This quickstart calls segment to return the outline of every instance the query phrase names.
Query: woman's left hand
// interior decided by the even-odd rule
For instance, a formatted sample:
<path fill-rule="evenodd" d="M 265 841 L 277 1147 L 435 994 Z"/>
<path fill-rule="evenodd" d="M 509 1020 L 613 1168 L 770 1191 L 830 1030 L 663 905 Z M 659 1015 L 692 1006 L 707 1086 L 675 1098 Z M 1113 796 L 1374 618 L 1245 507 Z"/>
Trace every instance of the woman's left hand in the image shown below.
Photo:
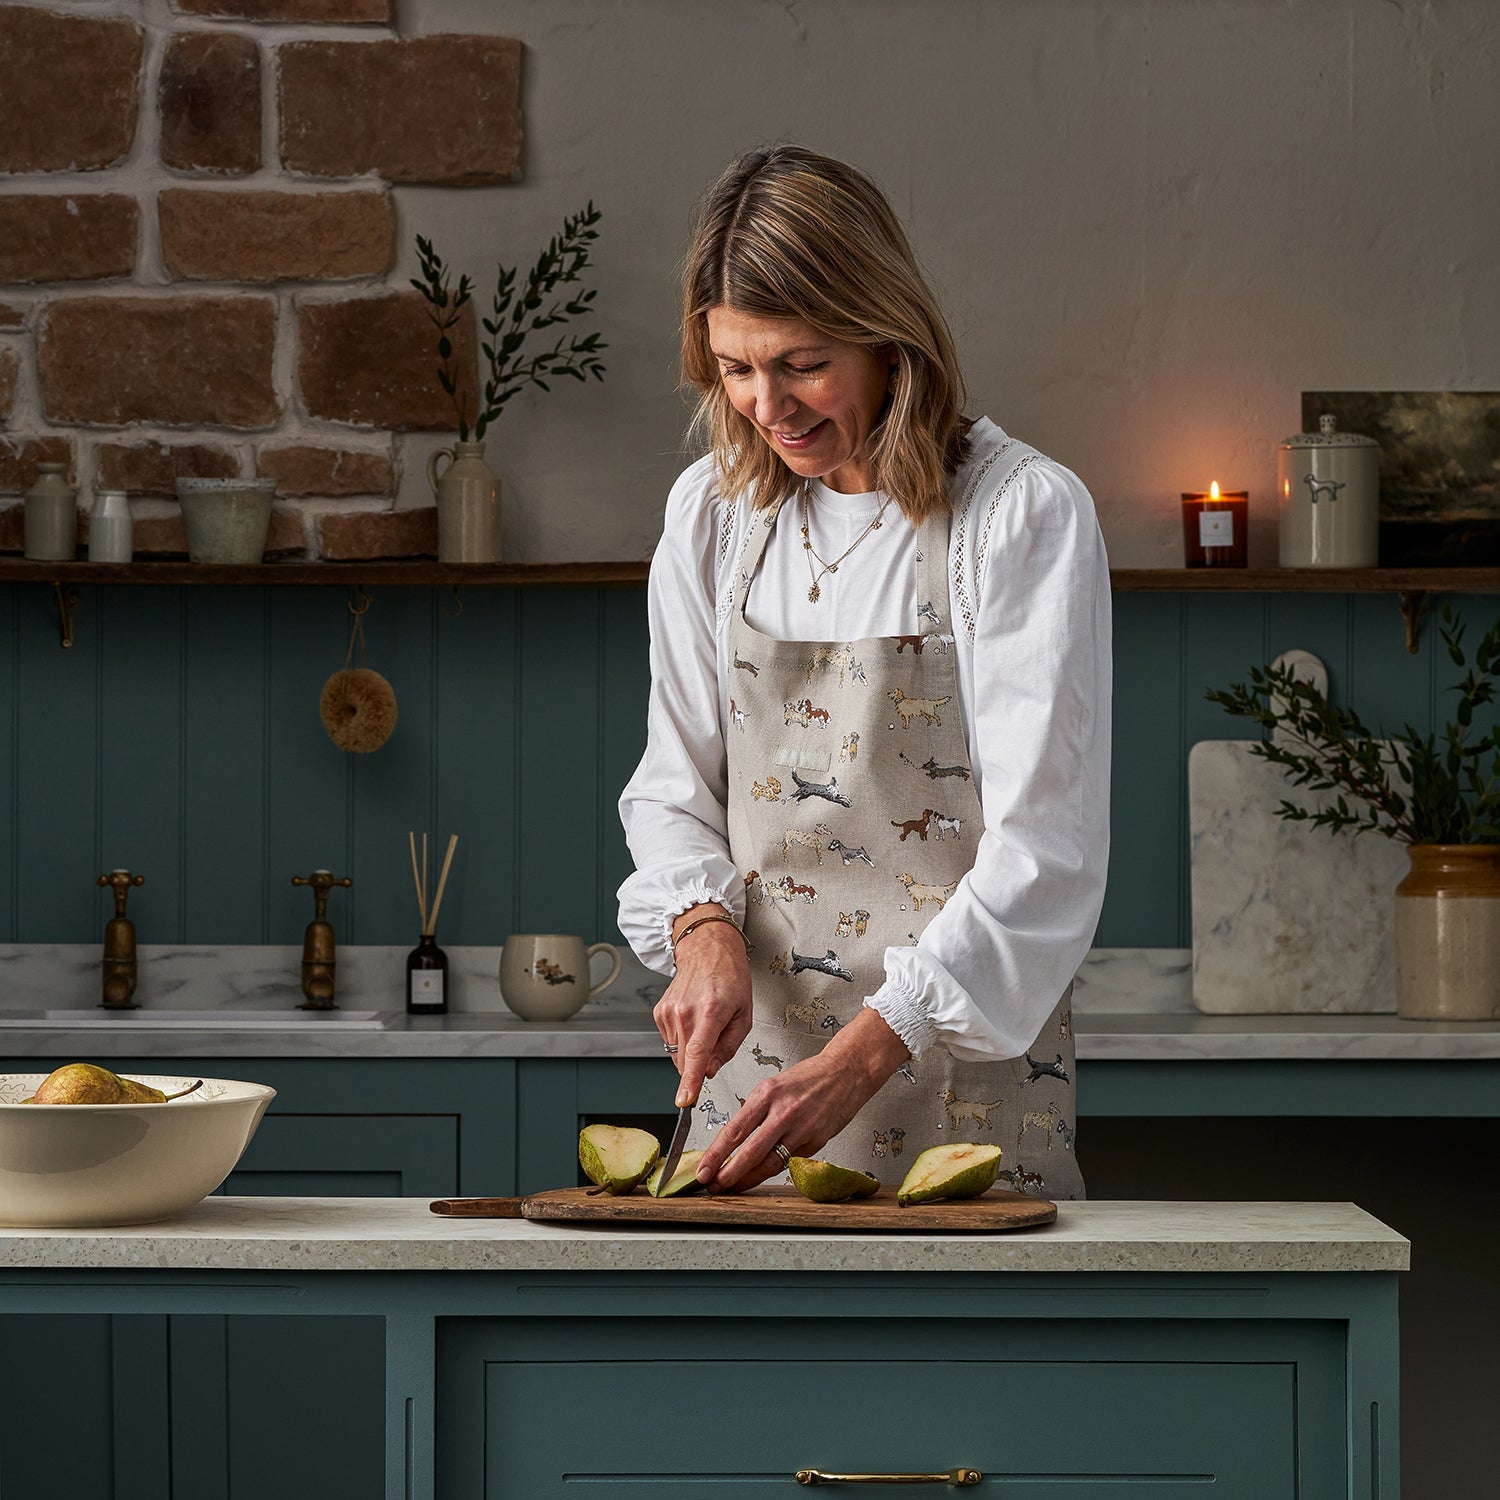
<path fill-rule="evenodd" d="M 697 1176 L 713 1192 L 738 1191 L 757 1185 L 785 1169 L 774 1147 L 782 1144 L 791 1155 L 810 1156 L 844 1128 L 911 1054 L 879 1014 L 867 1008 L 835 1035 L 819 1054 L 757 1083 L 743 1105 L 717 1133 L 699 1165 Z"/>

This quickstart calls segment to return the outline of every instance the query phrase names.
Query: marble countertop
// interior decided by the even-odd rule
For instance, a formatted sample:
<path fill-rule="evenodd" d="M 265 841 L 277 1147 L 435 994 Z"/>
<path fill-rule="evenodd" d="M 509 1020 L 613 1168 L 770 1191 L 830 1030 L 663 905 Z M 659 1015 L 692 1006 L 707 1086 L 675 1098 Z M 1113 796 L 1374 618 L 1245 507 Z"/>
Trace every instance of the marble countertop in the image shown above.
<path fill-rule="evenodd" d="M 340 1007 L 376 1010 L 385 1023 L 370 1029 L 308 1019 L 295 983 L 300 950 L 271 947 L 141 947 L 140 1010 L 110 1016 L 98 1007 L 99 953 L 92 945 L 0 945 L 0 1057 L 17 1059 L 65 1056 L 181 1058 L 660 1057 L 660 1043 L 649 1013 L 666 982 L 627 954 L 619 980 L 565 1023 L 524 1022 L 505 1009 L 498 987 L 498 947 L 449 949 L 453 1012 L 441 1017 L 414 1017 L 397 1008 L 406 950 L 360 947 L 339 949 Z M 1095 949 L 1089 954 L 1074 985 L 1074 1030 L 1078 1058 L 1105 1061 L 1312 1060 L 1468 1060 L 1500 1058 L 1500 1023 L 1410 1022 L 1385 1013 L 1208 1015 L 1193 1008 L 1191 951 L 1170 949 Z M 161 1028 L 153 1024 L 153 1010 L 221 1016 L 226 1009 L 287 1018 L 287 1029 Z M 53 1007 L 98 1024 L 61 1027 L 33 1018 Z"/>
<path fill-rule="evenodd" d="M 588 1011 L 564 1023 L 528 1023 L 503 1014 L 452 1014 L 440 1017 L 414 1017 L 392 1012 L 382 1030 L 345 1029 L 335 1020 L 313 1029 L 302 1022 L 286 1030 L 154 1029 L 143 1012 L 101 1017 L 97 1027 L 60 1029 L 42 1023 L 0 1029 L 0 1056 L 16 1059 L 85 1053 L 101 1060 L 149 1055 L 154 1058 L 314 1057 L 367 1058 L 491 1057 L 660 1058 L 661 1042 L 647 1011 Z M 1208 1016 L 1192 1013 L 1074 1014 L 1075 1045 L 1079 1060 L 1182 1061 L 1306 1059 L 1343 1060 L 1463 1060 L 1500 1058 L 1500 1024 L 1407 1022 L 1392 1016 Z"/>
<path fill-rule="evenodd" d="M 557 1225 L 518 1220 L 452 1218 L 431 1213 L 425 1199 L 210 1197 L 167 1223 L 122 1228 L 53 1230 L 0 1228 L 0 1268 L 283 1271 L 663 1271 L 1052 1272 L 1390 1272 L 1409 1268 L 1410 1242 L 1355 1205 L 1344 1203 L 1274 1203 L 1090 1202 L 1060 1204 L 1056 1223 L 1010 1234 L 942 1236 L 700 1229 L 675 1226 Z"/>

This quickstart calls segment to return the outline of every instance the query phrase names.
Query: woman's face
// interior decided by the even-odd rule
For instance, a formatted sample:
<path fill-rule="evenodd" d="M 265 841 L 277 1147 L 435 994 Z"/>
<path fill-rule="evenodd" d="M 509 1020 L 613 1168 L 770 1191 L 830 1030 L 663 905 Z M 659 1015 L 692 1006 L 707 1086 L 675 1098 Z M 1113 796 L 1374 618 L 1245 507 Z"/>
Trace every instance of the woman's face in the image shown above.
<path fill-rule="evenodd" d="M 862 493 L 875 488 L 868 443 L 886 399 L 892 357 L 888 350 L 846 343 L 824 335 L 800 320 L 763 317 L 720 306 L 707 312 L 710 347 L 719 364 L 722 381 L 730 402 L 793 471 L 804 478 L 817 478 L 841 493 Z"/>

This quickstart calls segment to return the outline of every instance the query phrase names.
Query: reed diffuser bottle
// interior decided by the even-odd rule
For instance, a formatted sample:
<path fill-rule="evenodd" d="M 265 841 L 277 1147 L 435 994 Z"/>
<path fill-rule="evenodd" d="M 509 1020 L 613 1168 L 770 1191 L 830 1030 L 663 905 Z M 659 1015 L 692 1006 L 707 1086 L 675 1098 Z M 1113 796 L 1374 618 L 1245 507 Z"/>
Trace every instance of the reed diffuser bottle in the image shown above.
<path fill-rule="evenodd" d="M 436 921 L 458 838 L 455 834 L 450 838 L 435 895 L 429 908 L 427 899 L 428 879 L 428 856 L 427 835 L 423 834 L 421 859 L 419 867 L 414 832 L 409 841 L 421 923 L 419 944 L 408 956 L 406 964 L 406 1011 L 412 1014 L 444 1014 L 448 1012 L 447 957 L 435 942 Z"/>

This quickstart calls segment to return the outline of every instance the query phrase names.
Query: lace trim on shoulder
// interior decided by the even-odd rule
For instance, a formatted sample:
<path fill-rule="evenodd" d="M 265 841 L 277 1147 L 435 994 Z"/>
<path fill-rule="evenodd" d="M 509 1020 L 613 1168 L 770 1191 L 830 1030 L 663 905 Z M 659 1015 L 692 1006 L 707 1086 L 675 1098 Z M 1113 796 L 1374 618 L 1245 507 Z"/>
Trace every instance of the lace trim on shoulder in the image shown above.
<path fill-rule="evenodd" d="M 716 604 L 716 629 L 721 630 L 732 606 L 734 594 L 732 581 L 726 584 L 726 562 L 730 551 L 736 515 L 736 502 L 726 502 L 719 500 L 718 505 L 719 519 L 715 574 L 718 581 Z"/>
<path fill-rule="evenodd" d="M 981 587 L 985 576 L 990 533 L 1002 499 L 1015 481 L 1040 455 L 1032 451 L 1020 460 L 1000 485 L 991 501 L 986 514 L 982 531 L 976 551 L 975 564 L 976 583 Z M 971 640 L 974 633 L 971 627 Z"/>
<path fill-rule="evenodd" d="M 952 524 L 958 537 L 952 552 L 950 585 L 957 610 L 964 623 L 968 640 L 972 643 L 976 635 L 977 601 L 972 598 L 966 584 L 964 564 L 967 538 L 966 518 L 980 484 L 996 462 L 1015 445 L 1015 439 L 1008 439 L 987 457 L 974 472 L 953 515 Z M 979 578 L 981 569 L 976 566 L 975 577 Z"/>

